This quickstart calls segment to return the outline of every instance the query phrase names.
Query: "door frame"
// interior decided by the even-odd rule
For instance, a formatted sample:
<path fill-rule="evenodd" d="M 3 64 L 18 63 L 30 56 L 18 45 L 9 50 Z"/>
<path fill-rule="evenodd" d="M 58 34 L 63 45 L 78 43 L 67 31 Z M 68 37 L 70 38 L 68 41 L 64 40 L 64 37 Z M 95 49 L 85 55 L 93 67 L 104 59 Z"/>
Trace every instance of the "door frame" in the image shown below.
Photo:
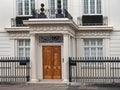
<path fill-rule="evenodd" d="M 61 46 L 61 79 L 63 79 L 63 69 L 64 71 L 63 62 L 63 43 L 39 43 L 38 57 L 38 78 L 41 80 L 43 80 L 43 58 L 42 55 L 43 57 L 42 51 L 43 53 L 42 48 L 44 46 Z M 48 78 L 48 80 L 49 80 L 49 79 Z M 53 78 L 53 80 L 54 80 L 54 79 Z"/>

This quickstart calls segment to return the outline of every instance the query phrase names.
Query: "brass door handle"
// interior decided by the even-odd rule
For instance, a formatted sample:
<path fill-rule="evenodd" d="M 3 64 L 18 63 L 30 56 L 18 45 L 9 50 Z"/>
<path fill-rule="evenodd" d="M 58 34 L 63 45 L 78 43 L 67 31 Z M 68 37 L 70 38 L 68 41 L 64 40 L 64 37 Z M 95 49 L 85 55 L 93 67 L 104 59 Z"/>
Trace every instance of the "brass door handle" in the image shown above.
<path fill-rule="evenodd" d="M 47 66 L 46 69 L 49 69 Z"/>
<path fill-rule="evenodd" d="M 45 66 L 45 69 L 50 69 L 50 66 Z"/>

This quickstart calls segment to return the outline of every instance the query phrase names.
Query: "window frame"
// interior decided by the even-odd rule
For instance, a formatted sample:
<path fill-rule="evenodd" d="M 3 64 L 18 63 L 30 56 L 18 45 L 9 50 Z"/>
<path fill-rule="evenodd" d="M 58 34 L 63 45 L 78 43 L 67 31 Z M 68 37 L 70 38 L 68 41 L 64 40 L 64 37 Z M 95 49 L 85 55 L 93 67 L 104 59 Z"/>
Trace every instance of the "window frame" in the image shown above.
<path fill-rule="evenodd" d="M 19 39 L 18 41 L 17 39 L 17 56 L 20 57 L 21 57 L 20 54 L 19 50 L 20 48 L 23 49 L 23 57 L 29 57 L 30 58 L 30 39 Z M 29 56 L 26 56 L 26 52 L 27 50 L 25 49 L 29 49 Z M 20 46 L 20 40 L 22 41 L 23 45 Z M 28 41 L 29 43 L 29 45 L 26 46 L 26 41 Z"/>
<path fill-rule="evenodd" d="M 32 0 L 28 0 L 28 4 L 29 2 L 28 7 L 29 11 L 27 12 L 30 14 L 24 14 L 26 13 L 25 10 L 25 1 L 27 2 L 27 0 L 21 0 L 19 1 L 20 0 L 16 0 L 16 12 L 17 16 L 32 16 L 32 11 L 31 13 L 32 9 L 31 11 L 32 7 Z M 19 14 L 19 6 L 18 6 L 20 1 L 22 2 L 22 12 L 23 13 Z M 34 10 L 35 8 L 35 0 L 34 1 Z"/>
<path fill-rule="evenodd" d="M 84 51 L 83 56 L 86 57 L 85 52 L 86 54 L 85 49 L 86 48 L 90 49 L 89 50 L 89 57 L 94 57 L 94 56 L 91 55 L 91 51 L 92 53 L 91 49 L 94 48 L 95 48 L 95 55 L 96 53 L 95 57 L 104 57 L 103 56 L 103 50 L 104 52 L 103 47 L 103 39 L 98 39 L 90 38 L 92 39 L 87 38 L 89 39 L 83 39 L 83 45 L 84 45 L 83 49 Z M 99 51 L 97 50 L 100 48 L 102 48 L 102 55 L 100 56 L 98 54 Z M 102 40 L 102 45 L 99 45 L 98 47 L 98 41 L 101 40 Z M 93 46 L 89 43 L 91 43 L 91 41 L 95 41 L 95 45 Z M 88 41 L 89 45 L 87 46 L 85 46 L 85 41 Z"/>
<path fill-rule="evenodd" d="M 99 5 L 98 4 L 97 1 L 99 0 L 92 0 L 95 2 L 94 6 L 95 4 L 94 12 L 96 13 L 91 13 L 91 6 L 90 1 L 93 1 L 91 0 L 87 0 L 88 2 L 88 10 L 87 8 L 88 12 L 86 14 L 85 11 L 85 2 L 84 4 L 85 0 L 83 0 L 83 15 L 102 15 L 102 4 L 102 0 L 101 0 L 101 4 Z M 98 9 L 99 11 L 101 13 L 98 13 Z M 100 8 L 99 10 L 98 5 L 100 7 Z"/>
<path fill-rule="evenodd" d="M 50 0 L 48 5 L 49 5 L 50 10 L 51 12 L 51 16 L 54 17 L 54 16 L 57 12 L 57 0 Z M 65 2 L 64 0 L 61 0 L 61 8 L 62 10 L 66 8 L 67 9 L 68 9 L 68 0 L 66 0 L 67 3 L 65 5 L 64 1 Z M 51 1 L 54 1 L 54 5 L 56 6 L 51 5 Z M 53 14 L 52 11 L 53 7 L 55 9 L 53 10 L 54 12 Z M 67 5 L 67 6 L 63 6 L 66 5 Z"/>

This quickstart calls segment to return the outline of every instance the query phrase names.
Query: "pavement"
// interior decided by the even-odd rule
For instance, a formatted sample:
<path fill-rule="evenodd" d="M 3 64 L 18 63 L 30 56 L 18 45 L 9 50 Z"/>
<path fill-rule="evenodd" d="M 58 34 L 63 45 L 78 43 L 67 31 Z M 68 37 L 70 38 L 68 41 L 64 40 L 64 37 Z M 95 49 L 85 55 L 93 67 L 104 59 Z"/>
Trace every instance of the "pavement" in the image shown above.
<path fill-rule="evenodd" d="M 92 86 L 74 86 L 60 85 L 45 85 L 47 84 L 41 85 L 38 84 L 34 85 L 36 84 L 31 85 L 21 84 L 1 84 L 0 86 L 0 90 L 120 90 L 120 86 L 111 86 L 109 85 L 105 86 L 107 85 L 103 86 L 94 85 Z"/>

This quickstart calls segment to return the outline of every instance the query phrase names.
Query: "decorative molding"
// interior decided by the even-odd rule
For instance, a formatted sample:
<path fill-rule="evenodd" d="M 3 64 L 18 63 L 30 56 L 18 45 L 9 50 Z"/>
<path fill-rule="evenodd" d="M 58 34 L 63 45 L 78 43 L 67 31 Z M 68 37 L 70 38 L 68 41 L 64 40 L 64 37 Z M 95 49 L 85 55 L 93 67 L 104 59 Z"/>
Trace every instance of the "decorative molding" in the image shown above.
<path fill-rule="evenodd" d="M 76 34 L 76 38 L 110 38 L 110 36 L 111 32 L 107 31 L 80 31 L 82 32 L 77 32 Z"/>
<path fill-rule="evenodd" d="M 75 35 L 75 31 L 79 30 L 78 29 L 78 27 L 73 21 L 66 18 L 62 19 L 63 18 L 59 19 L 55 19 L 53 18 L 51 19 L 33 19 L 25 20 L 24 23 L 25 24 L 29 26 L 30 26 L 31 30 L 31 33 L 38 33 L 42 31 L 47 32 L 52 32 L 50 31 L 54 32 L 59 31 L 57 32 L 61 31 L 59 32 L 63 31 L 64 34 L 64 30 L 66 33 L 66 31 L 74 35 Z"/>
<path fill-rule="evenodd" d="M 26 38 L 30 38 L 30 36 L 29 32 L 10 32 L 9 34 L 11 39 L 21 39 Z"/>
<path fill-rule="evenodd" d="M 9 33 L 10 37 L 10 39 L 26 39 L 30 38 L 30 33 L 29 35 L 30 28 L 28 27 L 12 27 L 8 28 L 5 28 L 5 30 Z"/>
<path fill-rule="evenodd" d="M 30 31 L 30 28 L 28 27 L 8 27 L 4 29 L 8 32 L 21 32 L 22 31 L 23 32 Z"/>
<path fill-rule="evenodd" d="M 60 30 L 64 31 L 70 29 L 68 30 L 72 29 L 66 25 L 34 25 L 32 26 L 31 27 L 31 32 L 36 31 L 62 31 Z"/>
<path fill-rule="evenodd" d="M 71 35 L 75 35 L 75 32 L 70 26 L 66 25 L 33 25 L 31 28 L 30 34 L 31 33 L 62 33 L 62 34 L 66 33 L 70 33 Z"/>
<path fill-rule="evenodd" d="M 113 31 L 113 26 L 79 26 L 79 31 Z"/>
<path fill-rule="evenodd" d="M 5 28 L 5 29 L 8 33 L 9 31 L 10 37 L 15 38 L 26 38 L 30 37 L 30 34 L 53 34 L 51 33 L 55 34 L 56 33 L 61 34 L 65 35 L 63 34 L 68 34 L 73 37 L 80 38 L 110 38 L 110 34 L 112 30 L 113 32 L 113 27 L 111 26 L 80 26 L 78 27 L 72 20 L 66 19 L 28 19 L 30 20 L 26 20 L 25 19 L 24 24 L 28 25 L 28 27 L 17 27 Z"/>

